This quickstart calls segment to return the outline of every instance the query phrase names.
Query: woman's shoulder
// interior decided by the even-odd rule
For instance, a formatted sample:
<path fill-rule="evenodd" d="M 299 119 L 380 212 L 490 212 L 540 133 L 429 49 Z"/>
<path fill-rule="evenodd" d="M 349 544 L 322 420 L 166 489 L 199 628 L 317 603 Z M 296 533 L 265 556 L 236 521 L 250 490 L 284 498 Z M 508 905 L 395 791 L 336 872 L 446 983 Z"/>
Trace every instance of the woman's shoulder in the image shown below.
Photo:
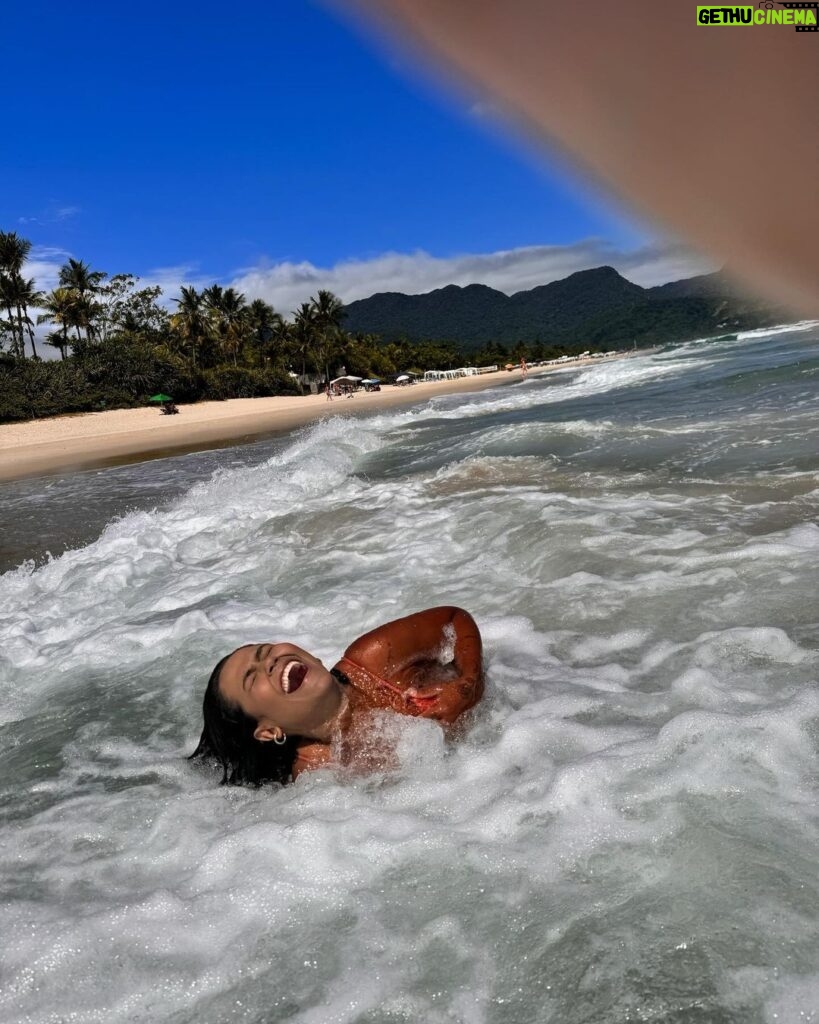
<path fill-rule="evenodd" d="M 391 620 L 376 627 L 354 640 L 348 647 L 344 654 L 352 656 L 368 653 L 375 654 L 383 650 L 384 646 L 400 638 L 412 638 L 427 627 L 436 631 L 442 628 L 458 616 L 472 617 L 465 610 L 455 606 L 445 605 L 428 608 Z"/>

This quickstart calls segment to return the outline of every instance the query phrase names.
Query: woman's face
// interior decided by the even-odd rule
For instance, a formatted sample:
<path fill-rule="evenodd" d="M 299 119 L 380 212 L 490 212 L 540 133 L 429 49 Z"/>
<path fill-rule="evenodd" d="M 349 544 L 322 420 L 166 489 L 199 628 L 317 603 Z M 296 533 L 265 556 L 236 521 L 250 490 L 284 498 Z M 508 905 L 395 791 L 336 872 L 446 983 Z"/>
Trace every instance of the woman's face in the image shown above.
<path fill-rule="evenodd" d="M 296 646 L 288 643 L 263 643 L 239 648 L 228 657 L 219 675 L 219 690 L 228 701 L 239 705 L 245 713 L 257 721 L 256 739 L 269 740 L 281 733 L 308 738 L 329 740 L 329 730 L 343 703 L 342 687 L 317 658 Z"/>

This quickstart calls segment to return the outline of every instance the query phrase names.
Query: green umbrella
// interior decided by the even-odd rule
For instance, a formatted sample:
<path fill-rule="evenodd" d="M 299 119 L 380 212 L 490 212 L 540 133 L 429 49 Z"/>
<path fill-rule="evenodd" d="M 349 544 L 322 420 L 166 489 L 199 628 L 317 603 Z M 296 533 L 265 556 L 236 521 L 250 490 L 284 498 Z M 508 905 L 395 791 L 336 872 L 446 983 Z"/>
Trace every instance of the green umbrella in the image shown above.
<path fill-rule="evenodd" d="M 172 401 L 173 400 L 170 396 L 160 393 L 149 398 L 149 402 L 156 402 L 163 403 Z"/>

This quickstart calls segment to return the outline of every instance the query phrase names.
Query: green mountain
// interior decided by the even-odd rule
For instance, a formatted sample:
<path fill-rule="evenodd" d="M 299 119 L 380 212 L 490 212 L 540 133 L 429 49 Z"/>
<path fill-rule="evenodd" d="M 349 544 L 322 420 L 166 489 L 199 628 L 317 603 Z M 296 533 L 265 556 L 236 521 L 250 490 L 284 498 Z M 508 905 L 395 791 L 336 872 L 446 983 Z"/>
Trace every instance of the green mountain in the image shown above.
<path fill-rule="evenodd" d="M 567 278 L 509 296 L 479 283 L 463 287 L 451 285 L 424 294 L 382 293 L 347 304 L 345 326 L 349 331 L 377 334 L 385 341 L 435 341 L 452 343 L 467 351 L 489 344 L 539 343 L 571 350 L 648 345 L 747 329 L 783 320 L 784 314 L 759 300 L 743 296 L 723 271 L 645 289 L 625 279 L 613 267 L 605 266 L 572 274 Z"/>

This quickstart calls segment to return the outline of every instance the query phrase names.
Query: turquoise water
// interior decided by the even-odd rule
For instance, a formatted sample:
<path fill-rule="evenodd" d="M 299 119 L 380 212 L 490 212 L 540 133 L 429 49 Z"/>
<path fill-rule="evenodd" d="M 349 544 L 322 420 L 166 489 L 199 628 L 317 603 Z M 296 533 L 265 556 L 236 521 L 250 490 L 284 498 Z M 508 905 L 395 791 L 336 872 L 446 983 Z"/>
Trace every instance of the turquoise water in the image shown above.
<path fill-rule="evenodd" d="M 696 343 L 365 419 L 332 419 L 285 439 L 149 464 L 11 485 L 3 494 L 4 564 L 32 560 L 0 576 L 0 742 L 2 749 L 0 1019 L 38 1021 L 556 1022 L 797 1022 L 817 1020 L 819 943 L 817 848 L 819 468 L 819 330 L 807 325 L 717 344 Z M 389 775 L 354 780 L 326 770 L 284 790 L 227 790 L 183 760 L 198 738 L 200 694 L 213 662 L 237 643 L 292 639 L 331 663 L 353 636 L 387 619 L 443 601 L 469 607 L 485 635 L 488 693 L 462 742 L 448 748 L 432 722 L 392 722 L 400 765 Z"/>

